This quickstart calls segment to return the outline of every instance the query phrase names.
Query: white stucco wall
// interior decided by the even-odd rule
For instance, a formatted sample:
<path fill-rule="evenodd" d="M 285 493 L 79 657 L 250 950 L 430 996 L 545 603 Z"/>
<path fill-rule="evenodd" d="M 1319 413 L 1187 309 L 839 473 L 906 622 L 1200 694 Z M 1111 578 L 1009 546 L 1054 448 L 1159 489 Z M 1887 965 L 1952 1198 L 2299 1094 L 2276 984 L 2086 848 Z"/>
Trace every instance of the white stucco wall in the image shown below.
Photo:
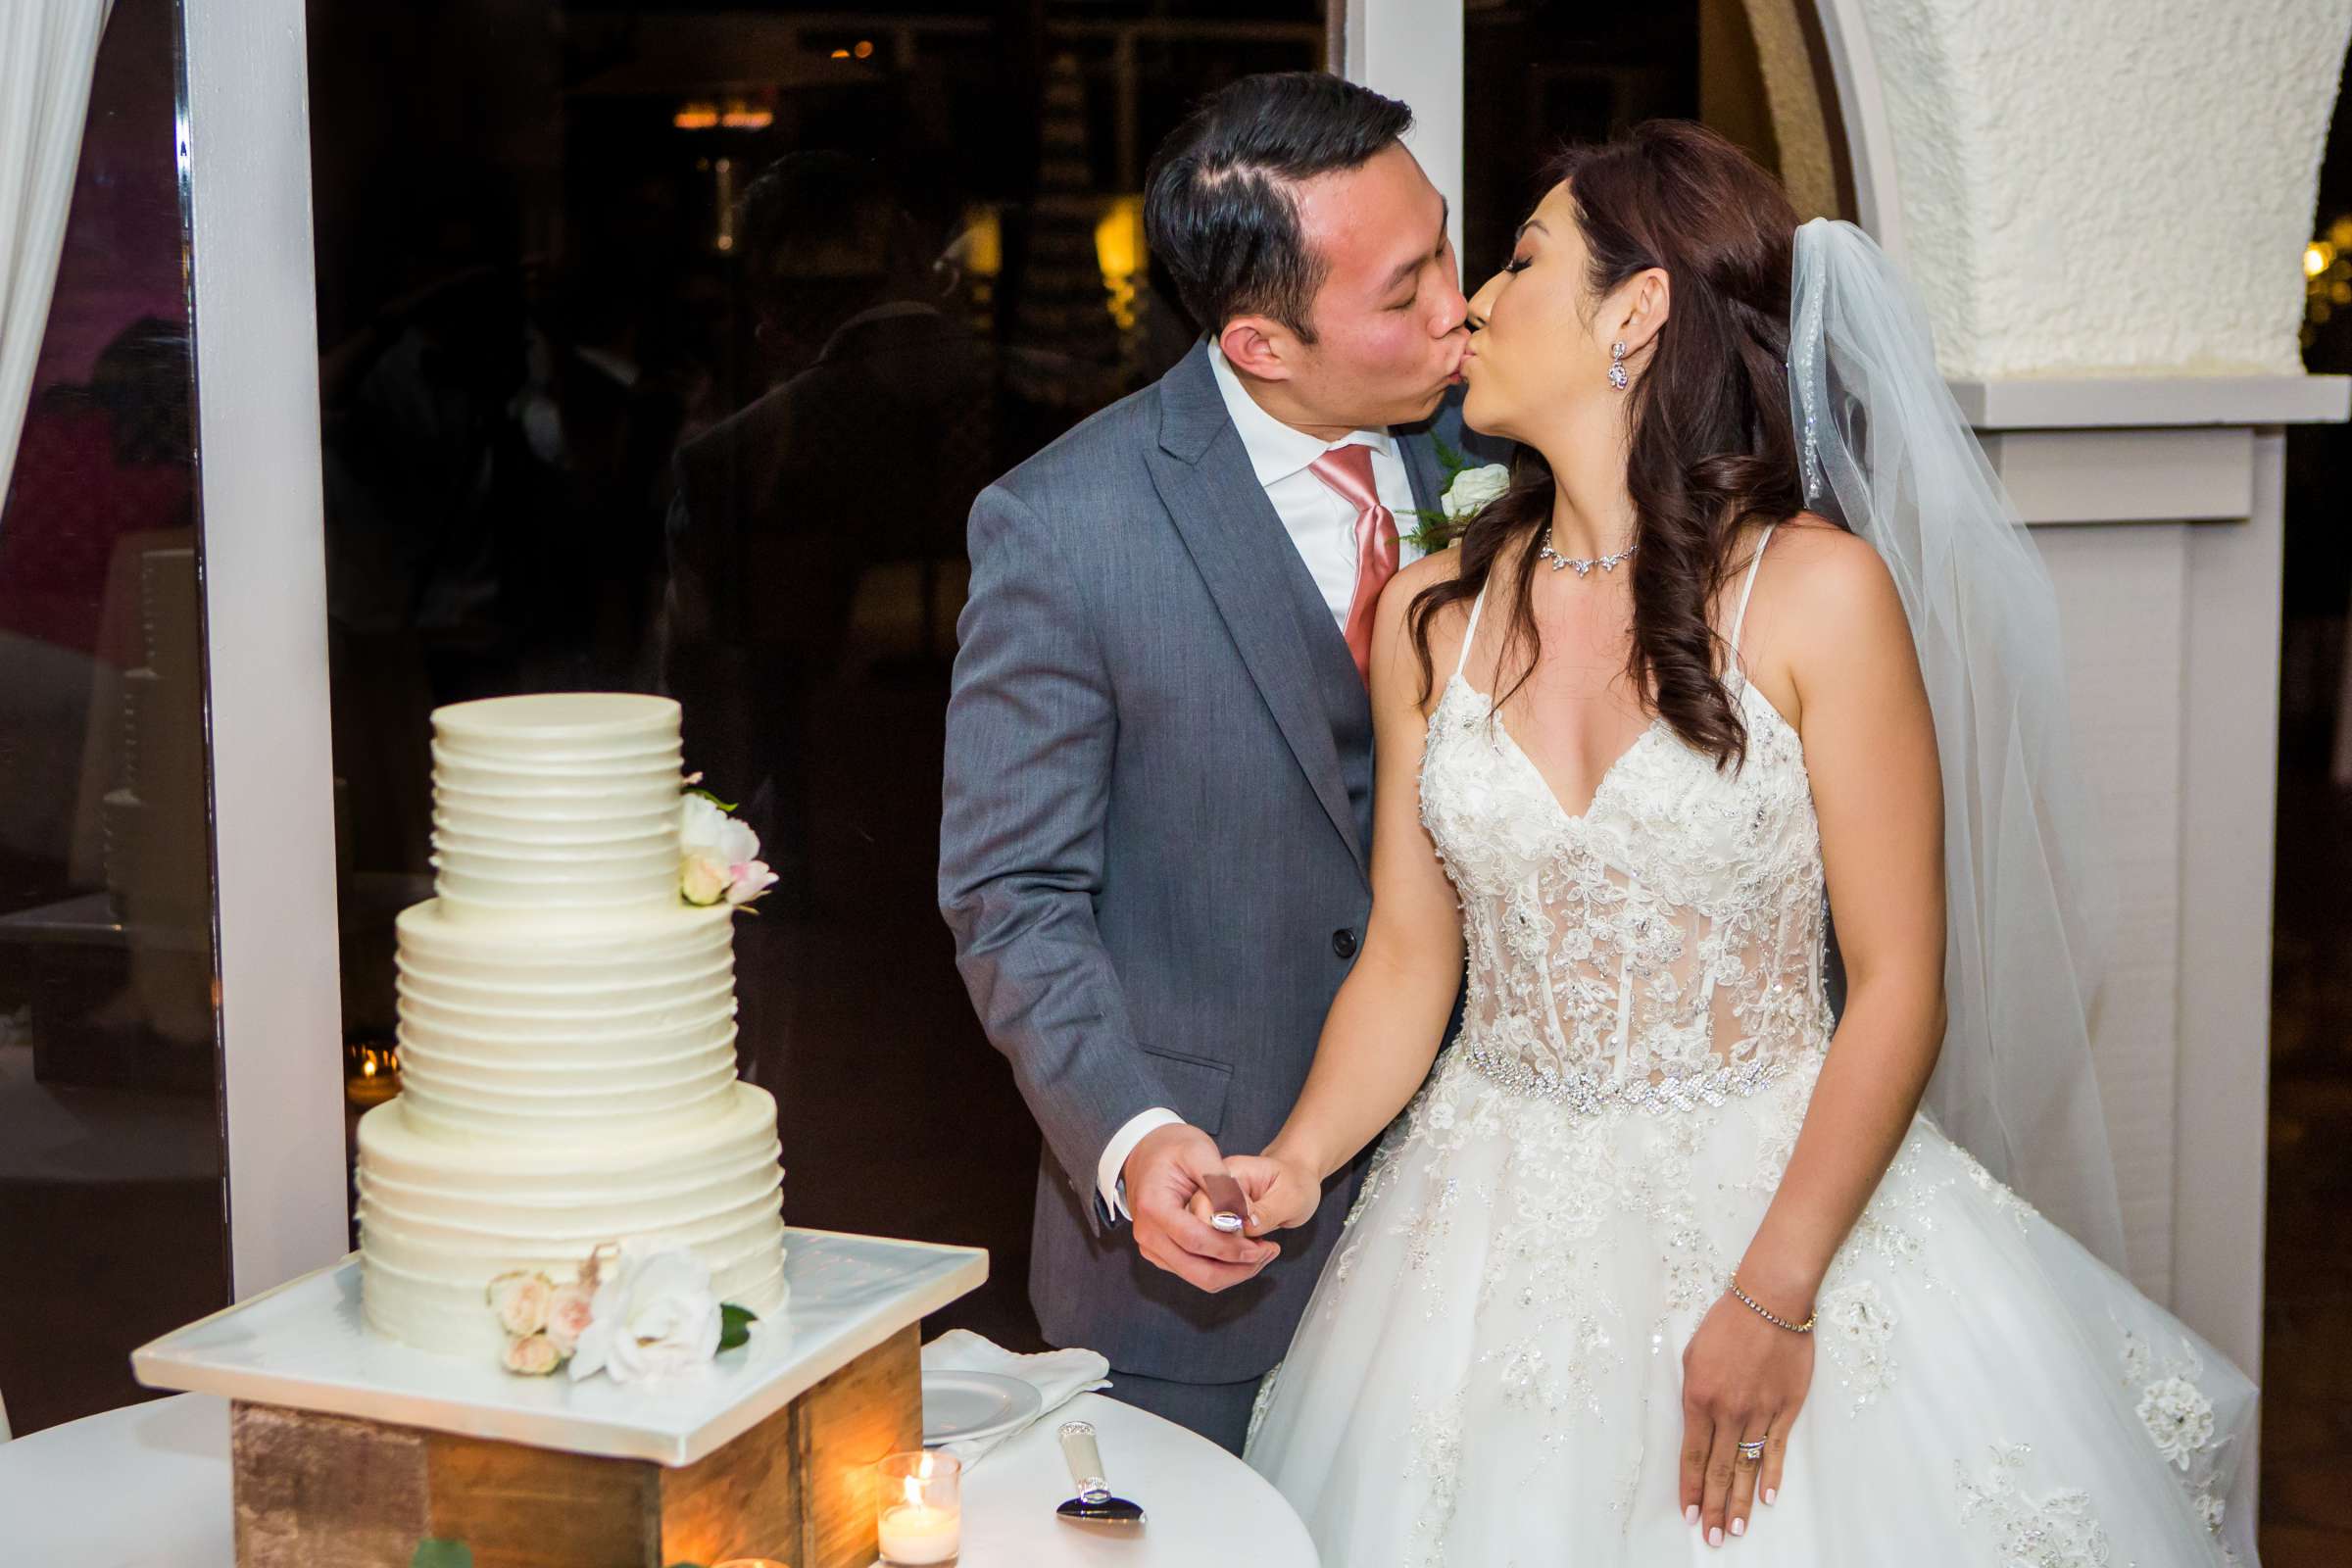
<path fill-rule="evenodd" d="M 2317 175 L 2352 21 L 2352 0 L 1847 0 L 1865 15 L 1894 149 L 1905 262 L 1929 302 L 1947 374 L 1970 379 L 2100 373 L 2298 373 L 2303 248 L 2309 236 Z"/>

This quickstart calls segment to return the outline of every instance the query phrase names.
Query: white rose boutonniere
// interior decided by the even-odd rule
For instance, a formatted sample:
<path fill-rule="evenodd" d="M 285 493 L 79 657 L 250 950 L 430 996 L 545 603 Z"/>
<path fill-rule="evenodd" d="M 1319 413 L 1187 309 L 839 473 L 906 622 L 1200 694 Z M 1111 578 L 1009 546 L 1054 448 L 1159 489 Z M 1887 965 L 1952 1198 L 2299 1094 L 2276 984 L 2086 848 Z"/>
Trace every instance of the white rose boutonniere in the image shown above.
<path fill-rule="evenodd" d="M 730 814 L 734 808 L 701 789 L 689 787 L 681 801 L 680 838 L 682 857 L 680 890 L 684 902 L 701 907 L 724 903 L 739 907 L 749 905 L 775 884 L 776 875 L 760 858 L 760 841 L 753 829 Z M 686 781 L 691 787 L 702 777 L 698 773 Z"/>
<path fill-rule="evenodd" d="M 1494 464 L 1459 470 L 1446 490 L 1442 501 L 1443 509 L 1449 519 L 1462 523 L 1508 491 L 1511 481 L 1510 471 L 1504 465 Z"/>
<path fill-rule="evenodd" d="M 1456 544 L 1472 520 L 1487 507 L 1509 491 L 1512 471 L 1503 464 L 1473 465 L 1463 453 L 1439 439 L 1434 448 L 1446 480 L 1438 510 L 1418 509 L 1412 514 L 1420 522 L 1409 539 L 1424 554 L 1436 554 Z"/>

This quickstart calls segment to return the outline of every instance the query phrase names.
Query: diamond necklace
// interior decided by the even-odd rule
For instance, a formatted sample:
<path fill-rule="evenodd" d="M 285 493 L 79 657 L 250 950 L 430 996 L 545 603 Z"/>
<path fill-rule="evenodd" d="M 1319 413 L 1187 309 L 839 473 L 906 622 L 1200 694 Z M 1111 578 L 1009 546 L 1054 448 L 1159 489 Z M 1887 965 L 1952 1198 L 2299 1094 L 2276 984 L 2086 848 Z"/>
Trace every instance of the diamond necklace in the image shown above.
<path fill-rule="evenodd" d="M 1571 558 L 1560 555 L 1551 546 L 1551 530 L 1547 525 L 1538 552 L 1539 558 L 1548 562 L 1554 571 L 1572 567 L 1580 577 L 1587 576 L 1595 565 L 1605 572 L 1613 572 L 1616 567 L 1639 550 L 1639 539 L 1616 554 L 1588 559 Z"/>

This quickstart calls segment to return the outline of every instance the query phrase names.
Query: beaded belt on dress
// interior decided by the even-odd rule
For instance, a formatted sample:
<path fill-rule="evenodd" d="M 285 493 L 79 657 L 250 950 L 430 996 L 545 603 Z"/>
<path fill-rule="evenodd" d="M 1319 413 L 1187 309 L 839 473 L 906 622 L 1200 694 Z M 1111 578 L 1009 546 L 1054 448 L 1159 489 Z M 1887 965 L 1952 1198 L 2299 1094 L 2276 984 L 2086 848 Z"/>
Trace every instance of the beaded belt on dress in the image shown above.
<path fill-rule="evenodd" d="M 1787 1060 L 1763 1057 L 1736 1065 L 1728 1062 L 1697 1074 L 1665 1076 L 1654 1081 L 1639 1078 L 1606 1078 L 1592 1072 L 1559 1073 L 1533 1066 L 1515 1054 L 1507 1056 L 1481 1046 L 1469 1046 L 1463 1054 L 1476 1069 L 1509 1091 L 1561 1103 L 1581 1112 L 1596 1113 L 1618 1106 L 1656 1114 L 1724 1105 L 1732 1096 L 1751 1096 L 1789 1071 Z"/>

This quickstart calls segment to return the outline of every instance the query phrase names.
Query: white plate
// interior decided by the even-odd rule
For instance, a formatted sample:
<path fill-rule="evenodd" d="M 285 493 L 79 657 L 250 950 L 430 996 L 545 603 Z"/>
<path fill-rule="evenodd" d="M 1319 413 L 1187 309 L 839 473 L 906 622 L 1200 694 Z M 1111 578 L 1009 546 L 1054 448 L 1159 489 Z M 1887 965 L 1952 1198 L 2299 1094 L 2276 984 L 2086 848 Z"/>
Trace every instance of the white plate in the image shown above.
<path fill-rule="evenodd" d="M 1043 1409 L 1042 1397 L 1034 1386 L 1019 1379 L 974 1371 L 925 1370 L 921 1376 L 924 1417 L 924 1443 L 927 1446 L 996 1436 L 1015 1430 L 1036 1418 Z"/>

